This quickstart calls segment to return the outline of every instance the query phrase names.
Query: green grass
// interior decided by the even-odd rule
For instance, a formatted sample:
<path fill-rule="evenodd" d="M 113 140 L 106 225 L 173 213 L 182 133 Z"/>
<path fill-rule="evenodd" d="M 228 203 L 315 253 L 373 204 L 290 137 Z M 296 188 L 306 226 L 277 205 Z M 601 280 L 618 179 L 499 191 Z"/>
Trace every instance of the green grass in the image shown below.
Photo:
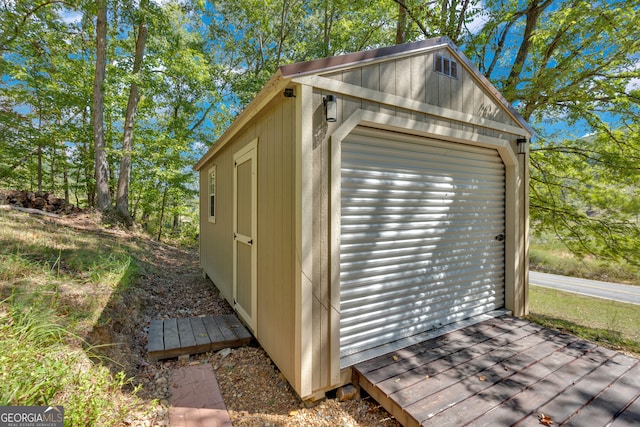
<path fill-rule="evenodd" d="M 80 231 L 21 213 L 0 211 L 0 367 L 0 405 L 61 405 L 65 407 L 65 426 L 103 426 L 122 425 L 121 421 L 139 404 L 133 388 L 122 372 L 114 372 L 113 364 L 105 363 L 98 355 L 100 348 L 89 345 L 85 339 L 91 336 L 94 327 L 106 323 L 105 314 L 110 304 L 123 298 L 123 294 L 134 284 L 145 256 L 145 250 L 136 239 L 122 238 L 104 233 Z"/>
<path fill-rule="evenodd" d="M 636 305 L 588 297 L 541 287 L 530 286 L 529 319 L 545 326 L 571 333 L 604 346 L 620 350 L 640 357 L 640 308 Z M 530 248 L 530 265 L 532 270 L 569 276 L 635 285 L 640 285 L 640 268 L 624 262 L 615 262 L 588 257 L 578 257 L 572 254 L 555 238 L 546 235 L 533 237 Z"/>
<path fill-rule="evenodd" d="M 640 308 L 636 305 L 578 295 L 553 289 L 531 286 L 529 296 L 529 319 L 542 325 L 573 334 L 580 337 L 601 345 L 635 355 L 640 357 Z"/>
<path fill-rule="evenodd" d="M 4 313 L 0 320 L 0 365 L 4 367 L 0 372 L 0 406 L 17 405 L 29 406 L 38 405 L 62 405 L 65 410 L 65 426 L 80 426 L 109 425 L 113 422 L 124 418 L 134 401 L 116 397 L 115 393 L 128 383 L 123 374 L 113 376 L 106 367 L 92 363 L 86 351 L 67 343 L 76 339 L 66 329 L 48 320 L 55 317 L 51 312 L 19 307 L 9 301 L 4 301 L 5 306 L 9 307 L 9 313 Z"/>

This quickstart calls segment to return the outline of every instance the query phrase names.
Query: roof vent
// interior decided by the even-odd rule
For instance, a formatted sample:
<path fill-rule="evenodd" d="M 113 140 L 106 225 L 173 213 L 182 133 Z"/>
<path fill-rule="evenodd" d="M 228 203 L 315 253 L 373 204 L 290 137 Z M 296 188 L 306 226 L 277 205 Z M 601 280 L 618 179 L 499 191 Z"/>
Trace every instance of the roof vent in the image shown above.
<path fill-rule="evenodd" d="M 458 67 L 457 62 L 451 59 L 444 57 L 440 55 L 435 55 L 434 70 L 438 73 L 443 74 L 452 78 L 457 79 L 459 74 L 457 73 Z"/>

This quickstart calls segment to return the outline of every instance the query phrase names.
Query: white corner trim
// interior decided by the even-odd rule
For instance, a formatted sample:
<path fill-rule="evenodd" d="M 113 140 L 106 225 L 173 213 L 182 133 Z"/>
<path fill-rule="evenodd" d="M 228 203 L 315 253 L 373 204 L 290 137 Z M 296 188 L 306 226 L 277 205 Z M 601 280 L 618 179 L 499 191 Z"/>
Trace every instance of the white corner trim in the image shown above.
<path fill-rule="evenodd" d="M 313 135 L 312 131 L 313 111 L 312 105 L 313 89 L 308 86 L 301 85 L 296 100 L 296 109 L 298 113 L 296 119 L 296 140 L 295 153 L 296 157 L 295 202 L 295 231 L 296 235 L 295 244 L 296 269 L 295 290 L 295 355 L 296 389 L 303 398 L 313 394 L 313 315 L 312 311 L 313 303 L 312 265 L 313 235 L 313 183 L 312 168 L 305 166 L 313 164 Z"/>
<path fill-rule="evenodd" d="M 473 132 L 455 129 L 445 126 L 421 122 L 382 113 L 359 109 L 348 118 L 342 124 L 331 136 L 332 145 L 341 142 L 357 125 L 366 125 L 380 129 L 412 133 L 416 135 L 456 142 L 479 147 L 496 149 L 500 154 L 506 166 L 518 165 L 517 155 L 510 147 L 508 140 L 483 135 Z"/>

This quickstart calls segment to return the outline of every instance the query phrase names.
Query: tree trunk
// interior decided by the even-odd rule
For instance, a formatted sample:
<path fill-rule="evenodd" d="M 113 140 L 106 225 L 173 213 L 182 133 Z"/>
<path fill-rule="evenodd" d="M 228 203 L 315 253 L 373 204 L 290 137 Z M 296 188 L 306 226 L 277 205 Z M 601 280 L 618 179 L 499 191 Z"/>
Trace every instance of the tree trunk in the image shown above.
<path fill-rule="evenodd" d="M 69 189 L 69 179 L 68 166 L 66 154 L 66 148 L 63 142 L 62 149 L 62 157 L 63 179 L 63 183 L 64 195 L 66 204 L 69 204 L 70 200 Z"/>
<path fill-rule="evenodd" d="M 38 142 L 37 153 L 37 184 L 38 192 L 42 192 L 43 189 L 42 184 L 43 179 L 42 166 L 42 146 L 41 142 Z"/>
<path fill-rule="evenodd" d="M 132 216 L 132 220 L 135 221 L 137 217 L 137 213 L 138 207 L 139 206 L 143 191 L 141 190 L 140 190 L 137 195 L 133 208 Z"/>
<path fill-rule="evenodd" d="M 103 86 L 106 70 L 106 46 L 107 24 L 107 7 L 106 0 L 97 0 L 98 10 L 96 24 L 96 65 L 93 92 L 93 104 L 92 119 L 94 143 L 95 173 L 97 200 L 97 206 L 99 210 L 108 210 L 111 206 L 111 197 L 109 192 L 108 173 L 108 164 L 105 149 L 104 120 L 104 105 Z"/>
<path fill-rule="evenodd" d="M 164 217 L 166 203 L 168 191 L 168 184 L 166 184 L 164 189 L 162 202 L 161 209 L 157 239 L 159 242 L 161 239 L 163 227 Z"/>
<path fill-rule="evenodd" d="M 173 234 L 177 234 L 179 233 L 180 223 L 180 215 L 178 214 L 174 214 L 173 221 L 172 232 Z"/>
<path fill-rule="evenodd" d="M 406 42 L 406 33 L 407 23 L 406 19 L 407 17 L 405 0 L 398 0 L 398 17 L 396 31 L 396 37 L 395 44 L 402 44 Z"/>
<path fill-rule="evenodd" d="M 50 169 L 51 189 L 51 193 L 55 194 L 56 190 L 55 179 L 55 172 L 56 174 L 55 165 L 55 157 L 56 155 L 55 142 L 51 141 L 51 156 Z"/>
<path fill-rule="evenodd" d="M 503 88 L 503 94 L 509 101 L 513 101 L 517 92 L 517 87 L 520 82 L 522 72 L 530 50 L 533 43 L 533 36 L 535 31 L 538 27 L 538 21 L 544 10 L 552 4 L 552 0 L 537 0 L 530 2 L 524 14 L 526 18 L 523 36 L 518 50 L 510 71 Z M 523 116 L 525 120 L 529 120 L 531 113 Z"/>
<path fill-rule="evenodd" d="M 143 58 L 147 32 L 147 27 L 144 15 L 148 5 L 148 0 L 141 0 L 140 5 L 140 14 L 138 32 L 136 43 L 133 70 L 134 79 L 130 87 L 130 92 L 126 110 L 123 140 L 122 153 L 116 200 L 116 210 L 125 218 L 129 218 L 129 189 L 131 166 L 131 154 L 133 146 L 133 131 L 136 108 L 139 100 L 139 93 L 138 86 L 135 79 L 139 75 Z"/>
<path fill-rule="evenodd" d="M 37 156 L 38 163 L 37 170 L 37 184 L 38 192 L 43 192 L 43 169 L 42 160 L 43 152 L 42 141 L 41 136 L 38 137 Z M 42 123 L 42 115 L 41 108 L 39 108 L 38 117 L 39 117 L 38 124 L 38 131 L 41 135 Z"/>

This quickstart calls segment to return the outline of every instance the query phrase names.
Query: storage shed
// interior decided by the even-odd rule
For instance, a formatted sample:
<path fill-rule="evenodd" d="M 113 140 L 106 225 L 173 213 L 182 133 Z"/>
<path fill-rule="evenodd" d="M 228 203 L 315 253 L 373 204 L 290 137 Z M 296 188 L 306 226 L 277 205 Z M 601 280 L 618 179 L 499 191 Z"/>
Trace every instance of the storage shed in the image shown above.
<path fill-rule="evenodd" d="M 528 141 L 534 132 L 448 38 L 435 38 L 424 41 L 282 66 L 194 168 L 200 172 L 200 255 L 203 269 L 303 399 L 316 399 L 326 391 L 350 382 L 350 365 L 402 347 L 451 328 L 509 310 L 518 317 L 527 313 L 528 265 Z"/>

